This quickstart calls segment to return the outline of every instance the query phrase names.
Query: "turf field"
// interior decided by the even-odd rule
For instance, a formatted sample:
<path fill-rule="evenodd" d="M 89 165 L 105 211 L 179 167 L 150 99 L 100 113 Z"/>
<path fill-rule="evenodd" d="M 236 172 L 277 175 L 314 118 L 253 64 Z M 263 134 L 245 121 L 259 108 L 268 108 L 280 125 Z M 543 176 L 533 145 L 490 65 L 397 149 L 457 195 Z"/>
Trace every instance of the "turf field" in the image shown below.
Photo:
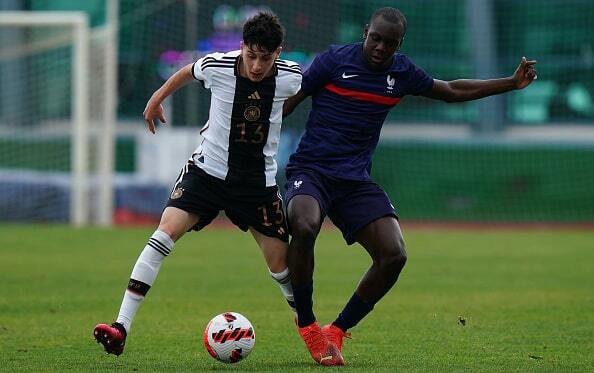
<path fill-rule="evenodd" d="M 252 238 L 236 230 L 210 230 L 185 236 L 166 261 L 134 323 L 124 354 L 118 358 L 104 354 L 91 336 L 95 323 L 113 321 L 133 264 L 152 229 L 72 229 L 61 227 L 0 225 L 0 370 L 11 371 L 216 371 L 261 371 L 268 370 L 301 371 L 325 369 L 314 364 L 295 330 L 291 314 L 270 278 Z M 363 322 L 352 330 L 353 339 L 345 341 L 344 354 L 347 366 L 340 371 L 505 371 L 594 371 L 594 232 L 510 230 L 492 232 L 473 230 L 404 229 L 410 258 L 398 284 Z M 315 308 L 320 322 L 331 321 L 347 300 L 369 262 L 360 246 L 346 247 L 337 231 L 324 231 L 317 243 Z M 214 361 L 202 347 L 202 330 L 212 315 L 229 310 L 241 312 L 253 322 L 257 337 L 255 349 L 247 359 L 233 366 Z"/>

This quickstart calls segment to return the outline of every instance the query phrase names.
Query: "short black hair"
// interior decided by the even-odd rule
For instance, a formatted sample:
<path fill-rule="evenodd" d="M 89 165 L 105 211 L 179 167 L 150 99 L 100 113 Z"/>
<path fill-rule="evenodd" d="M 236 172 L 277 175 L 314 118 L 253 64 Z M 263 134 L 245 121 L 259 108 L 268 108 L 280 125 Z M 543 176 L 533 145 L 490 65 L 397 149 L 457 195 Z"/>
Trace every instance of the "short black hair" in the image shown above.
<path fill-rule="evenodd" d="M 381 17 L 389 22 L 397 24 L 401 24 L 403 28 L 403 37 L 406 32 L 407 24 L 406 18 L 400 10 L 390 7 L 384 7 L 376 10 L 373 14 L 369 22 L 370 25 L 376 18 Z"/>
<path fill-rule="evenodd" d="M 245 45 L 250 46 L 255 45 L 264 50 L 271 53 L 275 51 L 283 42 L 285 32 L 277 16 L 268 12 L 259 12 L 245 23 L 243 27 L 243 41 Z"/>

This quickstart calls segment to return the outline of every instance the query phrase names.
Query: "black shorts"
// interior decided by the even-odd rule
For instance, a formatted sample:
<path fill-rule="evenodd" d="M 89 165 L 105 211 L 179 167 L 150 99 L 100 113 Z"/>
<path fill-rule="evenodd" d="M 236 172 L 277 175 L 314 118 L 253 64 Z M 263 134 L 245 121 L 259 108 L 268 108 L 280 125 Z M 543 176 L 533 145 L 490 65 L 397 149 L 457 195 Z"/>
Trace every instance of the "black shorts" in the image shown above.
<path fill-rule="evenodd" d="M 277 186 L 265 187 L 258 187 L 233 184 L 210 175 L 192 163 L 188 163 L 182 170 L 172 190 L 166 206 L 175 207 L 198 216 L 199 220 L 192 230 L 200 230 L 210 224 L 222 209 L 228 218 L 243 231 L 247 231 L 249 226 L 268 237 L 274 237 L 288 243 L 288 231 L 283 206 L 283 202 Z"/>

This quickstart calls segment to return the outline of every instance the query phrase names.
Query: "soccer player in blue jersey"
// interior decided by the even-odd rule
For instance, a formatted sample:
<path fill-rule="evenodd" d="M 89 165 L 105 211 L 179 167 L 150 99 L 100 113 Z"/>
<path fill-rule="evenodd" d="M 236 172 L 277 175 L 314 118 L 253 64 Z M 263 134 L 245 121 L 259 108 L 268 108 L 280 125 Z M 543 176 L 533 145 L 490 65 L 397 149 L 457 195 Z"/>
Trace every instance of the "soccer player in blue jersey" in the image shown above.
<path fill-rule="evenodd" d="M 333 47 L 317 56 L 303 77 L 300 92 L 285 102 L 283 115 L 289 115 L 297 105 L 308 96 L 312 96 L 312 107 L 306 126 L 306 130 L 295 153 L 291 156 L 286 169 L 287 185 L 288 220 L 292 237 L 289 250 L 289 263 L 297 312 L 299 332 L 313 356 L 328 345 L 336 347 L 339 355 L 332 358 L 333 365 L 342 365 L 344 361 L 340 353 L 344 337 L 349 337 L 348 330 L 358 324 L 394 285 L 407 260 L 404 241 L 394 208 L 385 192 L 370 179 L 372 156 L 378 142 L 381 128 L 388 112 L 406 95 L 419 95 L 448 102 L 467 101 L 526 87 L 537 78 L 534 66 L 536 62 L 523 58 L 512 76 L 499 79 L 442 81 L 431 77 L 404 55 L 397 52 L 402 45 L 406 29 L 406 19 L 399 10 L 392 8 L 380 8 L 374 13 L 365 29 L 363 42 Z M 329 217 L 341 231 L 347 244 L 360 243 L 370 255 L 372 264 L 359 283 L 354 293 L 334 322 L 321 328 L 316 321 L 312 307 L 314 256 L 314 244 L 325 216 Z"/>

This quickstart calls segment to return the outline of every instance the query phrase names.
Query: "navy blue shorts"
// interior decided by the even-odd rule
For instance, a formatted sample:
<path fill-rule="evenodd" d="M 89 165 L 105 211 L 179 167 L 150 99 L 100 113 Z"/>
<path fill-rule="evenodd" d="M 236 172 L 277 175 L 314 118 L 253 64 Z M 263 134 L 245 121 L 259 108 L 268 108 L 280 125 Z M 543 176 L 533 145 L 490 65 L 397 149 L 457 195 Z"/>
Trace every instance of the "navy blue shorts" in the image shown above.
<path fill-rule="evenodd" d="M 374 181 L 361 181 L 330 178 L 315 171 L 303 170 L 292 171 L 287 175 L 286 192 L 285 198 L 287 205 L 295 195 L 309 195 L 315 198 L 318 202 L 322 211 L 322 218 L 327 215 L 340 230 L 346 242 L 350 245 L 356 242 L 355 235 L 363 228 L 377 219 L 387 216 L 397 217 L 394 208 L 385 192 Z"/>

